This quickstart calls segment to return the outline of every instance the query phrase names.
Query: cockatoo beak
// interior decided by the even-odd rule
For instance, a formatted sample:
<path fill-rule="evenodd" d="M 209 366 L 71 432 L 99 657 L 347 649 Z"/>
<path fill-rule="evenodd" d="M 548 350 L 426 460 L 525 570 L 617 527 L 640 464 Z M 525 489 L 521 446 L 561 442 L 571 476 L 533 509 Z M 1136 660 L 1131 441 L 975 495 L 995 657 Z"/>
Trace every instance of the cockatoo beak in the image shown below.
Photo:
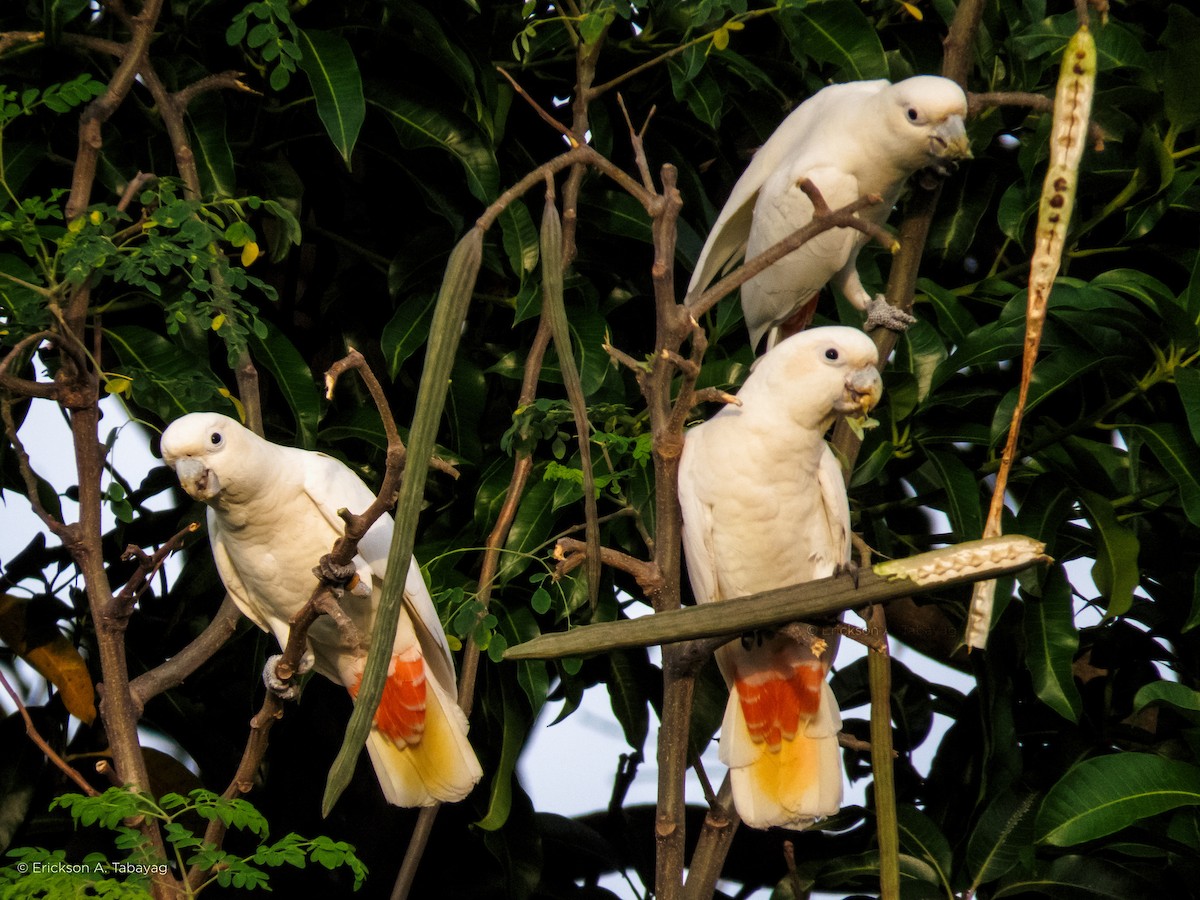
<path fill-rule="evenodd" d="M 200 501 L 206 501 L 217 495 L 222 488 L 216 473 L 206 467 L 202 461 L 194 457 L 185 456 L 177 460 L 174 465 L 177 476 L 185 492 L 194 499 Z"/>
<path fill-rule="evenodd" d="M 948 175 L 960 161 L 971 159 L 972 155 L 962 116 L 954 114 L 949 116 L 941 123 L 934 128 L 930 137 L 930 153 L 934 160 L 931 166 L 942 175 Z"/>
<path fill-rule="evenodd" d="M 858 417 L 865 417 L 880 400 L 882 393 L 882 380 L 875 366 L 867 366 L 853 372 L 846 380 L 844 398 L 836 405 L 839 412 Z"/>

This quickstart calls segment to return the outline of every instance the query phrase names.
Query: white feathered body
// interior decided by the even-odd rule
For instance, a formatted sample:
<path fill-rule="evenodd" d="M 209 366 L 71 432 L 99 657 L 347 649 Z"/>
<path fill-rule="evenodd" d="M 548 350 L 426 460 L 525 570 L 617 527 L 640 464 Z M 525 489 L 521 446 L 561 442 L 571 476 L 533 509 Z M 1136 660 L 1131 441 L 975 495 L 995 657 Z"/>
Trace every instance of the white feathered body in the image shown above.
<path fill-rule="evenodd" d="M 698 602 L 720 601 L 829 576 L 850 558 L 850 517 L 842 473 L 823 436 L 836 415 L 879 399 L 875 344 L 858 330 L 835 327 L 814 329 L 783 341 L 760 361 L 738 394 L 741 406 L 730 405 L 686 434 L 679 479 L 684 545 L 693 592 Z M 841 715 L 825 678 L 835 646 L 817 658 L 808 644 L 780 632 L 751 635 L 723 646 L 716 655 L 731 692 L 721 733 L 720 756 L 731 769 L 735 805 L 743 821 L 756 828 L 777 825 L 801 827 L 839 810 L 842 784 L 838 733 Z"/>
<path fill-rule="evenodd" d="M 240 609 L 262 629 L 271 632 L 282 647 L 287 642 L 290 618 L 306 603 L 319 583 L 312 570 L 345 530 L 338 508 L 363 513 L 375 496 L 352 470 L 337 460 L 324 454 L 271 444 L 224 416 L 200 412 L 180 418 L 163 433 L 163 459 L 175 467 L 186 490 L 208 504 L 207 522 L 214 560 L 225 587 Z M 388 802 L 404 806 L 421 806 L 464 798 L 482 774 L 466 736 L 468 723 L 457 704 L 454 665 L 435 609 L 415 559 L 410 562 L 387 684 L 366 745 Z M 354 562 L 361 588 L 343 593 L 340 603 L 365 646 L 374 627 L 393 528 L 391 516 L 383 515 L 360 541 Z M 365 664 L 364 646 L 355 645 L 330 617 L 322 616 L 309 628 L 308 647 L 314 669 L 356 695 Z"/>
<path fill-rule="evenodd" d="M 969 155 L 961 120 L 966 111 L 965 95 L 952 81 L 932 76 L 918 76 L 894 85 L 884 79 L 827 86 L 796 108 L 760 148 L 737 183 L 712 228 L 693 273 L 688 292 L 708 286 L 720 272 L 743 256 L 750 260 L 813 219 L 814 206 L 798 185 L 805 177 L 818 188 L 830 209 L 837 209 L 869 194 L 881 196 L 881 202 L 860 212 L 859 217 L 882 226 L 910 175 L 924 166 Z M 869 238 L 857 229 L 839 228 L 823 232 L 742 285 L 742 305 L 752 344 L 756 346 L 763 334 L 795 313 L 832 281 L 857 308 L 866 310 L 872 299 L 859 280 L 856 257 Z M 908 119 L 910 109 L 919 121 Z"/>

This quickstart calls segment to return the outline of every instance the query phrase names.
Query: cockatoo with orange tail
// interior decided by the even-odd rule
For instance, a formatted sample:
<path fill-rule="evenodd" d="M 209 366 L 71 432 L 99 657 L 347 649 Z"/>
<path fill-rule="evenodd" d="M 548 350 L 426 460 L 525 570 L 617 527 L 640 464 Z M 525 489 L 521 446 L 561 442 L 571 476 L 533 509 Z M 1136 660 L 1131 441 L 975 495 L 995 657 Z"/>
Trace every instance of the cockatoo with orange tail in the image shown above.
<path fill-rule="evenodd" d="M 874 193 L 883 200 L 859 213 L 861 218 L 882 226 L 910 175 L 928 166 L 943 173 L 971 155 L 963 120 L 968 108 L 964 92 L 954 81 L 936 76 L 917 76 L 893 84 L 883 79 L 832 85 L 822 89 L 790 113 L 757 152 L 736 184 L 711 230 L 695 266 L 688 293 L 705 288 L 742 256 L 751 259 L 813 220 L 814 205 L 798 184 L 805 178 L 817 187 L 832 210 Z M 804 328 L 812 316 L 817 293 L 831 281 L 855 307 L 867 314 L 866 327 L 906 328 L 914 320 L 864 289 L 856 269 L 858 254 L 869 238 L 857 229 L 835 228 L 818 235 L 743 284 L 740 297 L 753 348 L 767 332 L 769 349 L 784 334 Z"/>
<path fill-rule="evenodd" d="M 244 614 L 286 646 L 290 618 L 308 601 L 318 583 L 313 569 L 346 529 L 337 509 L 365 512 L 375 495 L 348 466 L 325 454 L 272 444 L 228 417 L 213 413 L 192 413 L 174 421 L 161 436 L 163 461 L 174 468 L 183 488 L 192 497 L 207 504 L 209 538 L 216 566 L 225 588 Z M 366 746 L 386 800 L 399 806 L 425 806 L 464 798 L 481 777 L 481 769 L 467 736 L 468 722 L 456 702 L 456 675 L 447 640 L 415 559 L 410 562 L 388 677 Z M 394 522 L 384 514 L 361 539 L 354 562 L 358 583 L 341 597 L 341 605 L 362 640 L 356 642 L 328 616 L 319 617 L 308 632 L 308 651 L 301 669 L 312 668 L 356 695 L 366 662 L 365 649 L 375 621 Z M 273 659 L 265 673 L 269 686 L 274 676 Z"/>
<path fill-rule="evenodd" d="M 759 360 L 732 404 L 687 432 L 678 475 L 684 547 L 693 592 L 698 602 L 722 601 L 833 575 L 850 560 L 850 517 L 842 470 L 823 437 L 838 416 L 862 418 L 881 396 L 877 349 L 871 339 L 860 330 L 835 326 L 814 328 L 785 339 Z M 720 735 L 720 758 L 730 768 L 735 808 L 744 822 L 753 827 L 802 827 L 839 810 L 842 792 L 841 756 L 838 743 L 840 714 L 826 678 L 833 650 L 782 629 L 770 634 L 758 633 L 722 646 L 715 655 L 731 692 Z"/>

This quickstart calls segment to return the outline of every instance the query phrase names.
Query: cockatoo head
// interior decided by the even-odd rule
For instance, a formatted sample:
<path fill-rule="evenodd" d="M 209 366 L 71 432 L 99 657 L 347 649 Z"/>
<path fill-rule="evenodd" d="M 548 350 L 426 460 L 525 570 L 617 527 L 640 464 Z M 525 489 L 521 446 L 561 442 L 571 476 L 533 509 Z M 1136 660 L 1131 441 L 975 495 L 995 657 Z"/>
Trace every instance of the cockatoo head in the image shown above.
<path fill-rule="evenodd" d="M 211 503 L 226 490 L 241 483 L 251 484 L 257 474 L 248 470 L 260 456 L 254 453 L 255 445 L 262 440 L 232 418 L 216 413 L 190 413 L 176 420 L 162 433 L 161 450 L 164 462 L 174 468 L 184 490 L 195 500 Z"/>
<path fill-rule="evenodd" d="M 898 143 L 894 150 L 897 161 L 902 160 L 911 173 L 928 166 L 943 175 L 949 174 L 957 163 L 972 157 L 964 123 L 967 107 L 966 97 L 960 86 L 952 80 L 938 76 L 921 75 L 909 78 L 892 85 L 880 93 L 888 126 L 886 133 Z"/>
<path fill-rule="evenodd" d="M 873 341 L 862 330 L 841 326 L 827 326 L 808 329 L 784 339 L 761 358 L 738 396 L 744 402 L 772 405 L 803 427 L 816 429 L 823 433 L 838 415 L 861 419 L 878 403 L 882 393 L 882 382 L 877 368 L 878 351 Z"/>

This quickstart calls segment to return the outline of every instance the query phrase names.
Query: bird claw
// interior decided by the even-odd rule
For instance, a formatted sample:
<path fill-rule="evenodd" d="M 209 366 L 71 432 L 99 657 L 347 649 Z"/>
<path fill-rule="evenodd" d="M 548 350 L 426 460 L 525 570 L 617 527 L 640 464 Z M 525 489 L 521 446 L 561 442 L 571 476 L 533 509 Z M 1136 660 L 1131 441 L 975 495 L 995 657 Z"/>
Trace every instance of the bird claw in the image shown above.
<path fill-rule="evenodd" d="M 263 682 L 267 689 L 281 699 L 287 701 L 296 699 L 300 692 L 300 685 L 293 683 L 291 678 L 284 680 L 278 677 L 276 673 L 276 667 L 282 658 L 282 654 L 271 655 L 267 660 L 263 670 Z M 313 655 L 310 651 L 302 657 L 294 677 L 305 674 L 312 668 L 315 660 Z"/>
<path fill-rule="evenodd" d="M 833 573 L 835 577 L 846 575 L 851 577 L 854 588 L 857 590 L 859 586 L 859 578 L 860 568 L 857 562 L 848 559 L 847 561 L 837 564 Z"/>
<path fill-rule="evenodd" d="M 330 554 L 322 556 L 314 572 L 318 578 L 331 583 L 337 587 L 346 587 L 357 574 L 357 570 L 353 563 L 342 565 L 335 563 Z"/>
<path fill-rule="evenodd" d="M 884 327 L 897 332 L 904 332 L 917 321 L 915 317 L 904 311 L 888 303 L 884 295 L 877 295 L 867 306 L 867 315 L 863 326 L 865 331 L 870 331 L 878 327 Z"/>

